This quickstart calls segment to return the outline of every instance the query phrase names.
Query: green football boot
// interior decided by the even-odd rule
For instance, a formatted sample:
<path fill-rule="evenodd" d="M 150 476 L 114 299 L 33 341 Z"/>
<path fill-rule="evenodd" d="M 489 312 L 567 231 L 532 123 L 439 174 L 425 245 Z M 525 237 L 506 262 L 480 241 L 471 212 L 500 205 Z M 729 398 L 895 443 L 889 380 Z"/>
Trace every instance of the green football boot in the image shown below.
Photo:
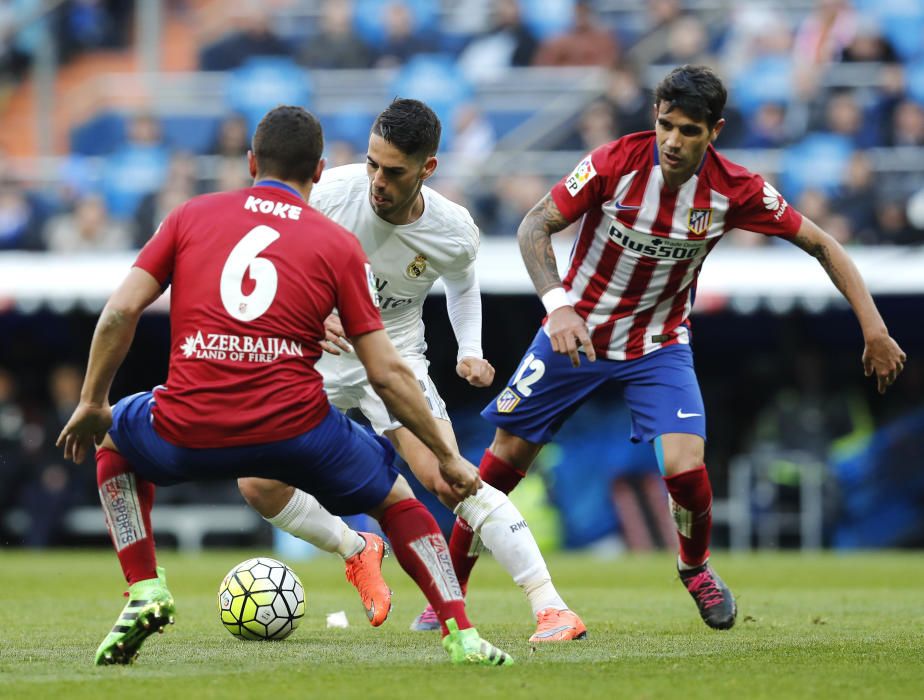
<path fill-rule="evenodd" d="M 165 625 L 174 623 L 175 609 L 174 598 L 167 588 L 165 573 L 163 567 L 157 567 L 158 578 L 139 581 L 128 588 L 129 599 L 115 625 L 97 649 L 95 660 L 96 665 L 129 664 L 134 661 L 142 644 L 148 636 L 156 632 L 163 632 Z"/>
<path fill-rule="evenodd" d="M 449 654 L 452 663 L 494 666 L 506 666 L 513 665 L 514 658 L 481 638 L 475 628 L 460 630 L 454 618 L 450 618 L 446 623 L 450 633 L 442 639 L 443 646 Z"/>

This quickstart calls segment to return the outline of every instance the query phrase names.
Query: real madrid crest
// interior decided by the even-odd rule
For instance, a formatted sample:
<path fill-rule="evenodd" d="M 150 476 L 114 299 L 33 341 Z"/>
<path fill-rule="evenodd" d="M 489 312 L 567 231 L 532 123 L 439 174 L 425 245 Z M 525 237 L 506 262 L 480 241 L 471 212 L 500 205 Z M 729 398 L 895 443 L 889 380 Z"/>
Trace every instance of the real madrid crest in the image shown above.
<path fill-rule="evenodd" d="M 411 278 L 418 278 L 425 272 L 427 265 L 427 260 L 425 256 L 421 254 L 418 254 L 411 263 L 407 266 L 406 271 L 407 276 Z"/>

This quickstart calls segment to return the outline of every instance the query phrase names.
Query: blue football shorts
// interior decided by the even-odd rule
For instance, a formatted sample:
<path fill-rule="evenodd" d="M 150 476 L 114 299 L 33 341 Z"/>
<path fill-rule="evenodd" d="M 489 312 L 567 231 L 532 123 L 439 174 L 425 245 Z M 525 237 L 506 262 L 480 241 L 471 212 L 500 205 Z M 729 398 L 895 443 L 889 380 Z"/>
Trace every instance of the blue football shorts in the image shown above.
<path fill-rule="evenodd" d="M 158 485 L 165 486 L 184 482 L 259 477 L 279 480 L 310 493 L 331 512 L 340 515 L 364 513 L 382 503 L 391 490 L 399 473 L 395 465 L 395 450 L 386 439 L 373 434 L 332 407 L 321 423 L 307 432 L 290 439 L 253 445 L 208 449 L 183 448 L 166 441 L 155 431 L 151 409 L 156 400 L 150 391 L 124 397 L 113 408 L 113 424 L 108 433 L 119 450 L 141 477 Z"/>
<path fill-rule="evenodd" d="M 600 359 L 590 363 L 582 353 L 580 367 L 574 368 L 568 355 L 554 352 L 545 330 L 541 327 L 515 373 L 503 391 L 482 412 L 482 416 L 497 427 L 532 443 L 544 444 L 550 441 L 565 422 L 596 389 L 611 382 L 622 384 L 624 399 L 630 411 L 632 420 L 630 438 L 634 442 L 651 442 L 660 435 L 671 433 L 690 433 L 705 438 L 705 414 L 703 400 L 693 366 L 693 354 L 689 345 L 677 344 L 662 348 L 635 360 L 620 361 Z"/>

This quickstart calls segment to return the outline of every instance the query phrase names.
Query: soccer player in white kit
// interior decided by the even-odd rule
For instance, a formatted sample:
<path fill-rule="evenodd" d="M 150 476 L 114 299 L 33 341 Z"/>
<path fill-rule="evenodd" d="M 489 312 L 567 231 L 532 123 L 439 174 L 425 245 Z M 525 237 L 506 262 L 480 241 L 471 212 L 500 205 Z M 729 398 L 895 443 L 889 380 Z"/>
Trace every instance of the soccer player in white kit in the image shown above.
<path fill-rule="evenodd" d="M 458 345 L 456 373 L 475 387 L 488 387 L 494 379 L 494 369 L 483 357 L 481 345 L 481 296 L 473 265 L 479 245 L 479 232 L 468 211 L 423 184 L 436 169 L 441 127 L 438 117 L 421 101 L 398 98 L 375 119 L 370 136 L 366 164 L 347 165 L 326 171 L 312 192 L 310 205 L 357 235 L 368 258 L 385 329 L 401 355 L 415 373 L 432 412 L 449 443 L 456 443 L 445 405 L 428 374 L 422 310 L 424 300 L 436 280 L 443 278 L 449 316 Z M 329 352 L 316 364 L 331 402 L 340 409 L 360 408 L 378 435 L 384 435 L 405 460 L 420 482 L 473 528 L 488 549 L 524 591 L 539 623 L 532 642 L 561 641 L 586 638 L 586 628 L 557 593 L 538 547 L 521 514 L 503 493 L 488 484 L 461 502 L 440 475 L 435 455 L 390 413 L 374 391 L 363 368 L 344 340 L 336 315 L 328 319 L 328 338 L 323 347 Z M 342 520 L 326 511 L 312 495 L 277 481 L 249 478 L 239 480 L 239 487 L 247 502 L 272 524 L 327 551 L 339 553 L 347 562 L 347 578 L 358 588 L 371 624 L 380 625 L 389 613 L 391 592 L 380 576 L 381 542 L 375 534 L 353 532 Z M 412 629 L 439 629 L 429 607 L 412 625 Z"/>

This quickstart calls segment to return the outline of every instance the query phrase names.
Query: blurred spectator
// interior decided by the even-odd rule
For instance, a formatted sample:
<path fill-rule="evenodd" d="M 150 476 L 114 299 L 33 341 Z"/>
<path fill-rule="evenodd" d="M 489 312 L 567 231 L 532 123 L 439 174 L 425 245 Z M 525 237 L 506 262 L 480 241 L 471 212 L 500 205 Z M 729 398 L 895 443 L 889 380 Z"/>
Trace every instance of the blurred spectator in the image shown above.
<path fill-rule="evenodd" d="M 4 367 L 0 366 L 0 486 L 0 512 L 11 502 L 14 489 L 12 485 L 21 477 L 21 468 L 19 456 L 22 430 L 25 423 L 25 417 L 22 409 L 17 400 L 17 382 L 14 374 Z"/>
<path fill-rule="evenodd" d="M 0 250 L 9 249 L 38 249 L 42 248 L 40 236 L 41 218 L 36 204 L 21 185 L 0 172 Z"/>
<path fill-rule="evenodd" d="M 132 235 L 128 227 L 109 218 L 104 199 L 99 195 L 88 195 L 77 201 L 73 212 L 60 214 L 51 218 L 44 227 L 43 236 L 47 250 L 54 253 L 100 252 L 129 250 L 132 245 Z"/>
<path fill-rule="evenodd" d="M 620 57 L 620 47 L 613 34 L 601 21 L 589 0 L 577 0 L 574 7 L 574 20 L 570 30 L 541 42 L 532 62 L 537 66 L 598 66 L 609 67 L 615 65 Z"/>
<path fill-rule="evenodd" d="M 867 114 L 868 128 L 878 129 L 880 143 L 884 145 L 894 145 L 892 133 L 895 109 L 906 99 L 906 80 L 904 67 L 900 64 L 885 64 L 880 68 L 878 84 L 875 92 L 870 97 L 870 103 L 867 107 Z"/>
<path fill-rule="evenodd" d="M 792 47 L 792 29 L 788 17 L 779 10 L 768 4 L 736 3 L 731 9 L 720 50 L 721 60 L 725 74 L 733 78 L 745 71 L 756 61 L 768 57 L 789 57 Z"/>
<path fill-rule="evenodd" d="M 830 201 L 826 193 L 821 190 L 809 187 L 802 191 L 798 199 L 794 204 L 795 208 L 806 217 L 823 227 L 822 222 L 826 219 L 830 212 Z"/>
<path fill-rule="evenodd" d="M 875 175 L 872 162 L 867 152 L 858 151 L 851 157 L 843 185 L 838 190 L 831 204 L 832 210 L 845 217 L 850 223 L 853 241 L 858 243 L 873 244 L 877 242 L 875 201 L 877 196 L 875 186 Z"/>
<path fill-rule="evenodd" d="M 861 18 L 857 25 L 853 38 L 844 46 L 839 59 L 844 62 L 879 62 L 892 64 L 899 61 L 899 57 L 893 45 L 881 32 L 875 21 L 870 18 Z"/>
<path fill-rule="evenodd" d="M 907 204 L 905 198 L 894 195 L 890 197 L 883 197 L 877 205 L 876 210 L 877 227 L 880 235 L 880 243 L 890 245 L 908 245 L 924 243 L 924 231 L 912 228 L 907 215 Z"/>
<path fill-rule="evenodd" d="M 813 221 L 842 245 L 851 245 L 854 241 L 852 223 L 843 213 L 833 209 L 832 200 L 827 193 L 819 189 L 810 188 L 803 191 L 801 195 L 795 204 L 796 208 L 805 216 Z"/>
<path fill-rule="evenodd" d="M 70 0 L 60 8 L 58 22 L 58 46 L 61 56 L 65 60 L 83 51 L 121 47 L 125 45 L 134 3 L 129 0 Z"/>
<path fill-rule="evenodd" d="M 327 161 L 327 168 L 331 168 L 362 162 L 366 159 L 356 151 L 351 143 L 343 140 L 337 140 L 325 143 L 325 157 Z"/>
<path fill-rule="evenodd" d="M 47 23 L 42 17 L 42 0 L 6 0 L 0 3 L 0 88 L 3 82 L 10 80 L 17 81 L 22 79 L 31 64 Z"/>
<path fill-rule="evenodd" d="M 382 45 L 378 49 L 375 65 L 379 67 L 392 67 L 404 65 L 409 59 L 419 54 L 425 54 L 433 52 L 436 48 L 434 43 L 427 37 L 416 31 L 414 18 L 408 6 L 402 2 L 391 2 L 382 12 L 385 33 Z"/>
<path fill-rule="evenodd" d="M 783 147 L 787 142 L 787 133 L 785 121 L 786 108 L 783 104 L 768 101 L 760 106 L 751 118 L 741 146 L 745 148 L 753 148 L 758 149 Z"/>
<path fill-rule="evenodd" d="M 495 80 L 503 76 L 507 68 L 530 66 L 539 43 L 532 32 L 523 22 L 517 0 L 498 0 L 495 5 L 492 26 L 490 30 L 472 40 L 459 56 L 458 64 L 468 79 L 474 82 Z"/>
<path fill-rule="evenodd" d="M 842 136 L 855 147 L 866 148 L 878 145 L 879 134 L 877 130 L 868 126 L 864 120 L 864 116 L 855 92 L 845 90 L 836 92 L 830 96 L 825 107 L 825 130 L 833 134 Z"/>
<path fill-rule="evenodd" d="M 22 542 L 28 547 L 44 547 L 58 543 L 65 516 L 68 510 L 80 500 L 91 483 L 95 483 L 92 473 L 78 467 L 68 466 L 53 447 L 53 442 L 78 403 L 83 380 L 83 373 L 77 366 L 65 363 L 54 366 L 49 372 L 47 386 L 50 403 L 46 408 L 42 424 L 32 426 L 31 432 L 35 433 L 30 449 L 33 454 L 30 459 L 35 461 L 38 468 L 32 470 L 34 475 L 25 485 L 20 494 L 19 502 L 30 519 Z"/>
<path fill-rule="evenodd" d="M 668 45 L 670 32 L 673 24 L 683 16 L 683 8 L 680 0 L 649 0 L 644 6 L 647 14 L 646 21 L 646 28 L 627 51 L 627 57 L 638 66 L 650 66 L 664 51 L 664 47 Z"/>
<path fill-rule="evenodd" d="M 215 141 L 207 153 L 227 157 L 244 157 L 250 148 L 250 132 L 248 120 L 243 114 L 230 114 L 220 121 Z"/>
<path fill-rule="evenodd" d="M 186 153 L 176 153 L 171 158 L 165 183 L 160 189 L 145 196 L 140 203 L 135 214 L 136 230 L 133 247 L 140 248 L 152 236 L 168 213 L 190 198 L 199 193 L 199 183 L 197 161 L 193 155 Z M 233 161 L 242 165 L 244 161 L 241 156 L 235 156 Z"/>
<path fill-rule="evenodd" d="M 495 182 L 491 201 L 479 204 L 484 216 L 476 217 L 483 222 L 483 230 L 492 235 L 514 237 L 524 216 L 549 190 L 549 184 L 544 178 L 534 175 L 521 175 L 516 178 L 501 178 Z"/>
<path fill-rule="evenodd" d="M 310 68 L 334 69 L 339 68 L 367 68 L 372 64 L 373 56 L 372 50 L 353 29 L 353 3 L 348 0 L 325 0 L 321 8 L 318 31 L 306 40 L 297 55 L 298 62 Z"/>
<path fill-rule="evenodd" d="M 454 133 L 449 151 L 454 157 L 454 163 L 458 170 L 458 176 L 465 178 L 477 174 L 477 169 L 493 152 L 496 142 L 496 137 L 493 127 L 474 103 L 467 103 L 456 109 L 454 116 Z"/>
<path fill-rule="evenodd" d="M 692 64 L 697 65 L 709 65 L 715 68 L 716 60 L 709 49 L 710 39 L 707 28 L 703 20 L 698 15 L 688 14 L 679 17 L 669 25 L 667 33 L 667 42 L 662 53 L 655 58 L 655 63 L 674 65 Z"/>
<path fill-rule="evenodd" d="M 903 100 L 896 107 L 893 115 L 891 132 L 888 145 L 897 146 L 924 146 L 924 108 L 916 102 L 909 100 Z"/>
<path fill-rule="evenodd" d="M 239 157 L 223 159 L 216 171 L 216 177 L 208 185 L 206 191 L 231 191 L 243 188 L 252 185 L 253 179 L 250 175 L 247 169 L 247 164 L 245 160 Z"/>
<path fill-rule="evenodd" d="M 813 12 L 804 18 L 796 30 L 793 47 L 794 57 L 797 63 L 805 65 L 822 65 L 839 59 L 846 48 L 852 44 L 858 29 L 858 17 L 848 0 L 816 0 L 816 6 Z"/>
<path fill-rule="evenodd" d="M 199 65 L 203 71 L 226 71 L 239 67 L 251 57 L 260 56 L 281 56 L 290 57 L 292 53 L 287 43 L 276 34 L 271 25 L 270 9 L 258 3 L 247 3 L 243 9 L 235 7 L 232 16 L 236 23 L 236 29 L 200 51 Z"/>
<path fill-rule="evenodd" d="M 133 117 L 128 126 L 128 142 L 105 159 L 102 174 L 103 192 L 110 212 L 116 218 L 127 219 L 133 216 L 138 205 L 145 195 L 158 190 L 166 176 L 169 160 L 169 153 L 163 142 L 159 122 L 152 114 L 143 113 Z"/>
<path fill-rule="evenodd" d="M 604 144 L 617 138 L 616 123 L 613 110 L 609 102 L 601 99 L 591 103 L 582 111 L 574 128 L 561 139 L 556 146 L 559 150 L 569 150 L 587 153 Z"/>
<path fill-rule="evenodd" d="M 642 89 L 637 72 L 630 64 L 622 64 L 612 68 L 608 74 L 605 96 L 612 106 L 614 121 L 614 133 L 618 136 L 653 129 L 654 125 L 653 109 L 654 97 L 649 91 Z"/>

